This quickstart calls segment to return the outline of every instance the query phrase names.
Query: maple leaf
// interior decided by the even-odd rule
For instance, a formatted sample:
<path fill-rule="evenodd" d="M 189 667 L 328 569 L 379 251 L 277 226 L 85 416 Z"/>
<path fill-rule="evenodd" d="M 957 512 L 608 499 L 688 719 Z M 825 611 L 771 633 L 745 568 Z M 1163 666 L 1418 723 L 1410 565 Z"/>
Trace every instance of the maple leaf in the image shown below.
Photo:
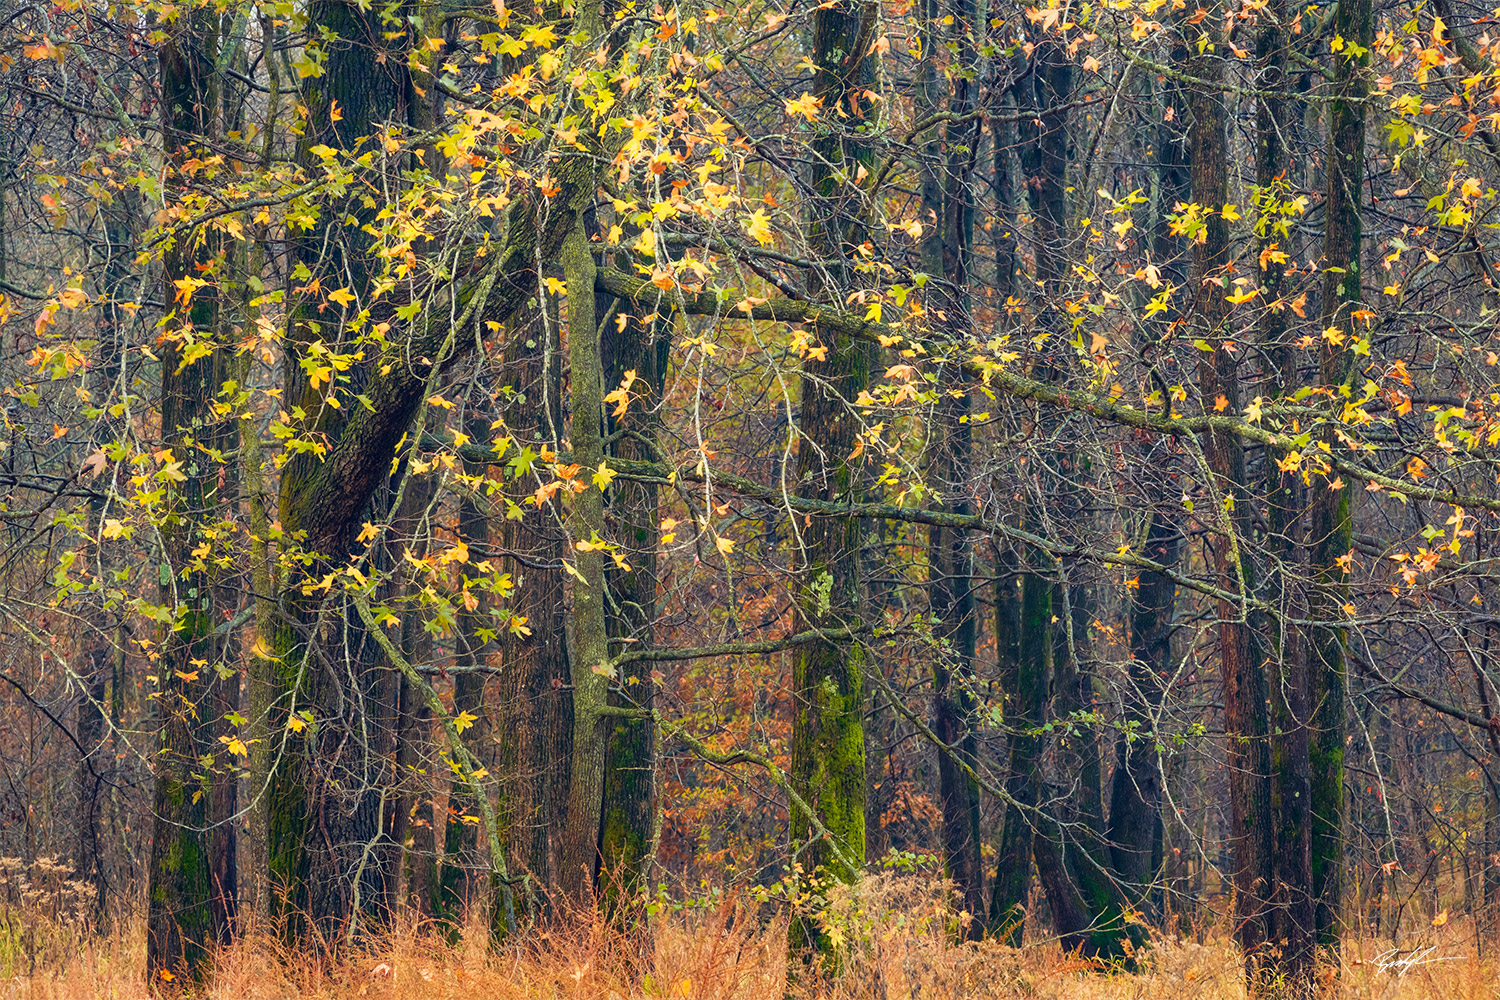
<path fill-rule="evenodd" d="M 764 209 L 757 209 L 746 221 L 746 232 L 761 245 L 768 245 L 774 240 L 769 218 Z"/>
<path fill-rule="evenodd" d="M 788 116 L 802 114 L 809 122 L 819 120 L 819 110 L 823 104 L 823 98 L 816 97 L 805 91 L 797 100 L 784 100 L 785 109 Z"/>
<path fill-rule="evenodd" d="M 189 305 L 196 290 L 205 286 L 209 282 L 191 277 L 184 277 L 173 282 L 173 286 L 177 289 L 176 300 L 185 307 Z"/>

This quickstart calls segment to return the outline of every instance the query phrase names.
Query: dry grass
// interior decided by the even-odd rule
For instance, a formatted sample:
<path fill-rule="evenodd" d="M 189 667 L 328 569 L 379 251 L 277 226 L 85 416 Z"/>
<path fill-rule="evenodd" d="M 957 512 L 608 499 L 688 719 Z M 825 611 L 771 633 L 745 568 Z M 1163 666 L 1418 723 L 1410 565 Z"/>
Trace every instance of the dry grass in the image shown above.
<path fill-rule="evenodd" d="M 1101 973 L 1045 943 L 1014 951 L 991 943 L 956 945 L 952 933 L 958 922 L 941 889 L 918 879 L 879 875 L 857 892 L 834 900 L 828 918 L 844 940 L 843 974 L 836 979 L 787 981 L 785 917 L 736 896 L 669 910 L 655 919 L 652 953 L 643 958 L 640 939 L 612 932 L 601 920 L 587 921 L 571 932 L 533 933 L 523 942 L 491 953 L 477 927 L 455 945 L 408 925 L 326 963 L 287 954 L 264 936 L 253 937 L 221 954 L 207 996 L 229 1000 L 354 1000 L 638 1000 L 781 1000 L 786 997 L 874 1000 L 937 998 L 1070 1000 L 1226 1000 L 1243 996 L 1237 956 L 1222 936 L 1203 945 L 1174 939 L 1157 942 L 1135 973 Z M 1352 941 L 1339 976 L 1327 975 L 1331 995 L 1349 1000 L 1498 1000 L 1500 976 L 1492 959 L 1479 960 L 1466 927 L 1456 921 L 1394 955 L 1386 942 Z M 142 935 L 137 931 L 78 945 L 68 958 L 30 974 L 12 964 L 0 986 L 0 995 L 31 1000 L 144 999 Z"/>

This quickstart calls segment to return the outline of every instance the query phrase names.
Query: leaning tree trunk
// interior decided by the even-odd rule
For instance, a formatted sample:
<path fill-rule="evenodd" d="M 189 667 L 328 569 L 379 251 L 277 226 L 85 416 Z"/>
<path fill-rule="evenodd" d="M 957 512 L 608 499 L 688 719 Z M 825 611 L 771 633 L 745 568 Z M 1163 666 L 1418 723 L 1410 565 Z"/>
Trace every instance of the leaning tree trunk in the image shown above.
<path fill-rule="evenodd" d="M 334 941 L 356 929 L 364 913 L 376 913 L 388 899 L 384 873 L 399 862 L 382 830 L 381 788 L 391 787 L 400 694 L 395 670 L 380 668 L 380 653 L 350 610 L 333 608 L 302 588 L 307 576 L 282 580 L 284 602 L 292 618 L 277 628 L 271 698 L 276 704 L 310 712 L 313 722 L 296 734 L 270 726 L 290 742 L 269 779 L 267 814 L 267 865 L 279 915 L 293 936 L 301 935 L 303 918 L 312 920 L 323 940 Z M 339 39 L 326 47 L 324 73 L 303 85 L 308 127 L 298 147 L 298 161 L 316 171 L 315 145 L 352 150 L 373 125 L 405 117 L 412 99 L 403 38 L 392 40 L 382 25 L 380 13 L 343 0 L 319 0 L 309 7 L 309 26 Z M 294 455 L 282 469 L 278 514 L 287 539 L 306 531 L 304 546 L 318 557 L 306 573 L 316 579 L 352 550 L 359 515 L 388 477 L 390 455 L 351 441 L 348 452 L 324 459 L 308 454 Z M 297 261 L 331 287 L 347 287 L 360 303 L 367 299 L 375 265 L 370 238 L 360 227 L 343 225 L 346 214 L 372 226 L 376 213 L 374 206 L 354 204 L 329 208 L 314 229 L 292 245 Z M 326 326 L 313 331 L 314 305 L 294 304 L 286 340 L 283 398 L 313 416 L 314 430 L 337 448 L 352 418 L 349 409 L 327 405 L 335 385 L 311 383 L 302 363 L 330 332 Z M 370 485 L 357 491 L 338 489 L 340 504 L 331 504 L 326 479 L 351 475 Z M 414 414 L 419 397 L 398 403 L 373 398 L 390 413 Z M 316 647 L 339 646 L 338 652 L 323 658 Z M 374 844 L 380 856 L 372 863 L 365 846 Z M 376 55 L 368 45 L 386 46 Z"/>

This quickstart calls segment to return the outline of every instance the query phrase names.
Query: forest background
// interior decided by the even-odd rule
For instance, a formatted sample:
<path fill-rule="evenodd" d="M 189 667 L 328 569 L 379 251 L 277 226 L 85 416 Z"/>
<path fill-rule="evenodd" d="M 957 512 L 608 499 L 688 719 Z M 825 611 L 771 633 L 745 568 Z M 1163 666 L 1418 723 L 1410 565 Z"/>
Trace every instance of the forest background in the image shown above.
<path fill-rule="evenodd" d="M 556 955 L 569 927 L 621 992 L 664 990 L 663 963 L 706 932 L 760 951 L 764 981 L 857 991 L 922 963 L 878 954 L 900 929 L 943 974 L 1012 987 L 1013 946 L 1035 942 L 1066 975 L 1148 971 L 1209 941 L 1226 991 L 1299 996 L 1411 971 L 1445 945 L 1480 984 L 1500 928 L 1499 358 L 1495 264 L 1500 81 L 1489 10 L 1465 3 L 1122 0 L 1029 7 L 966 0 L 686 3 L 70 1 L 0 6 L 0 384 L 0 916 L 0 964 L 29 978 L 101 946 L 156 992 L 228 982 L 250 938 L 327 974 L 419 930 L 457 955 Z"/>

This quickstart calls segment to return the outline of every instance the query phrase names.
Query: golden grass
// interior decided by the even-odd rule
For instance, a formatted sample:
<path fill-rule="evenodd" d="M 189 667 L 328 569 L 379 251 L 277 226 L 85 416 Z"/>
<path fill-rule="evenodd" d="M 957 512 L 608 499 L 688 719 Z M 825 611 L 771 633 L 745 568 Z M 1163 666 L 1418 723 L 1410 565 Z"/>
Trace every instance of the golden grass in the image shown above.
<path fill-rule="evenodd" d="M 265 935 L 254 935 L 220 954 L 206 996 L 228 1000 L 648 1000 L 782 1000 L 787 997 L 838 1000 L 922 1000 L 942 998 L 1069 1000 L 1229 1000 L 1243 996 L 1239 959 L 1222 935 L 1202 944 L 1176 939 L 1158 940 L 1135 973 L 1101 973 L 1046 942 L 1016 950 L 989 943 L 955 945 L 952 932 L 958 918 L 946 905 L 941 891 L 918 881 L 879 875 L 857 894 L 835 900 L 830 912 L 844 940 L 842 976 L 788 982 L 785 918 L 770 907 L 728 895 L 712 903 L 670 909 L 656 917 L 649 952 L 638 937 L 617 933 L 599 919 L 579 923 L 572 931 L 532 932 L 521 942 L 490 952 L 480 927 L 470 928 L 456 944 L 408 923 L 326 962 L 287 953 Z M 1489 955 L 1480 960 L 1470 928 L 1456 920 L 1392 952 L 1390 943 L 1364 940 L 1348 942 L 1342 969 L 1324 973 L 1331 997 L 1353 1000 L 1497 1000 L 1500 996 L 1500 968 Z M 145 999 L 143 934 L 137 929 L 77 946 L 69 958 L 28 974 L 13 964 L 0 984 L 0 996 L 39 1000 Z"/>

